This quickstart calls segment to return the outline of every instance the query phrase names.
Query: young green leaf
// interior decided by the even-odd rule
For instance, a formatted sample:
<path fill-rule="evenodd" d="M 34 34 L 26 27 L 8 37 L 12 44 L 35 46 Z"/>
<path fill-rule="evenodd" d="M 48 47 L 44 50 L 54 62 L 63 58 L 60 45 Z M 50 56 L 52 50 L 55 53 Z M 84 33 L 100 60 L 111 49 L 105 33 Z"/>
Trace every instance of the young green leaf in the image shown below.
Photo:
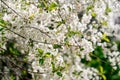
<path fill-rule="evenodd" d="M 52 67 L 52 71 L 53 73 L 56 72 L 55 66 L 54 62 L 51 62 Z"/>
<path fill-rule="evenodd" d="M 50 57 L 51 55 L 50 51 L 49 53 L 48 51 L 47 54 L 46 52 L 44 56 L 46 57 Z"/>
<path fill-rule="evenodd" d="M 0 26 L 2 27 L 6 27 L 7 24 L 8 26 L 8 22 L 3 20 L 4 19 L 0 19 Z"/>
<path fill-rule="evenodd" d="M 53 47 L 54 49 L 61 48 L 62 48 L 62 46 L 58 44 L 54 44 Z"/>
<path fill-rule="evenodd" d="M 94 7 L 94 5 L 91 5 L 87 6 L 87 11 L 92 10 Z"/>
<path fill-rule="evenodd" d="M 105 11 L 105 13 L 107 16 L 110 11 L 111 13 L 111 10 L 107 4 Z"/>
<path fill-rule="evenodd" d="M 44 58 L 40 58 L 39 60 L 39 64 L 42 65 L 44 64 L 45 59 Z"/>
<path fill-rule="evenodd" d="M 44 52 L 41 48 L 38 48 L 39 56 L 42 56 Z"/>
<path fill-rule="evenodd" d="M 80 32 L 74 31 L 68 31 L 66 34 L 66 36 L 71 37 L 77 34 L 80 34 Z"/>
<path fill-rule="evenodd" d="M 52 2 L 48 8 L 48 12 L 49 11 L 55 10 L 58 6 L 58 4 L 54 2 Z"/>
<path fill-rule="evenodd" d="M 91 14 L 93 18 L 94 16 L 94 19 L 97 15 L 93 10 Z"/>
<path fill-rule="evenodd" d="M 10 77 L 10 80 L 15 80 L 15 78 L 12 74 Z"/>
<path fill-rule="evenodd" d="M 108 24 L 108 22 L 107 21 L 103 21 L 101 22 L 103 26 L 107 26 Z"/>
<path fill-rule="evenodd" d="M 57 75 L 61 77 L 62 77 L 62 73 L 61 72 L 57 72 Z"/>
<path fill-rule="evenodd" d="M 108 37 L 107 34 L 104 33 L 102 36 L 102 40 L 107 42 L 111 42 L 110 41 Z"/>

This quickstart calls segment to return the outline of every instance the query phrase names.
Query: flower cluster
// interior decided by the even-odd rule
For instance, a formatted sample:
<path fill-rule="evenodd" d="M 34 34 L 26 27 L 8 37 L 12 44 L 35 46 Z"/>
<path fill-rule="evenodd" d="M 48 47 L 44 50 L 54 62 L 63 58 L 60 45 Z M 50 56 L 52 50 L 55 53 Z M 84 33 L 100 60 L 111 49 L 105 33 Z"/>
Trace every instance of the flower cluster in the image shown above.
<path fill-rule="evenodd" d="M 5 45 L 8 40 L 14 37 L 16 40 L 17 47 L 23 54 L 27 54 L 27 62 L 31 64 L 28 70 L 32 76 L 33 79 L 40 80 L 116 80 L 120 79 L 120 37 L 119 38 L 120 32 L 120 17 L 118 8 L 115 9 L 114 6 L 115 1 L 113 0 L 57 0 L 0 0 L 0 38 L 0 53 L 2 53 L 2 50 L 7 49 Z M 18 79 L 16 75 L 14 79 Z M 120 5 L 119 1 L 116 2 Z"/>

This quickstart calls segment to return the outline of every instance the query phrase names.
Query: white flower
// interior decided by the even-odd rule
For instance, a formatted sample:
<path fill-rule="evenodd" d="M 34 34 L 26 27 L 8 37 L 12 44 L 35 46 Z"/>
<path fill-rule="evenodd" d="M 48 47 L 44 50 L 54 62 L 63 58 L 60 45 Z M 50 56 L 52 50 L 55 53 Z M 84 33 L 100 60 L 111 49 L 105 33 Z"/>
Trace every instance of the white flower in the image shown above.
<path fill-rule="evenodd" d="M 11 21 L 12 19 L 11 15 L 10 17 L 6 12 L 3 17 L 3 20 L 7 21 Z"/>
<path fill-rule="evenodd" d="M 89 23 L 91 18 L 92 18 L 91 14 L 87 15 L 88 14 L 84 14 L 82 19 L 82 23 L 86 24 Z"/>

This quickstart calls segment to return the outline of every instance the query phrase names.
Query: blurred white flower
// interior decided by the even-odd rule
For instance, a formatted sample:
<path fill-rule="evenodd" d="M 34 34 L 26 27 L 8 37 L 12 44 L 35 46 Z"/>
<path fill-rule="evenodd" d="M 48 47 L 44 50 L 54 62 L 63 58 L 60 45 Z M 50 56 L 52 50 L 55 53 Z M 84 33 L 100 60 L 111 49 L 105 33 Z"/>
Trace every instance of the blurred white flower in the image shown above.
<path fill-rule="evenodd" d="M 3 17 L 3 20 L 7 21 L 11 21 L 12 19 L 11 15 L 10 17 L 6 12 Z"/>

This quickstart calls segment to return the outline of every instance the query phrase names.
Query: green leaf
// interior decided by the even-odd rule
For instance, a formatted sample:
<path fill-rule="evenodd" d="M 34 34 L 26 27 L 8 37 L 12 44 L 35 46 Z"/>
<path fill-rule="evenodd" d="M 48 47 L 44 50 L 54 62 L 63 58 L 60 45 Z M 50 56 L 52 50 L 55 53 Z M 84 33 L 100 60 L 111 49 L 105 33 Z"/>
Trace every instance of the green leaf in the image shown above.
<path fill-rule="evenodd" d="M 38 48 L 39 55 L 40 57 L 43 56 L 44 51 L 40 48 Z"/>
<path fill-rule="evenodd" d="M 40 58 L 39 60 L 39 64 L 42 65 L 44 64 L 45 59 L 44 58 Z"/>
<path fill-rule="evenodd" d="M 61 77 L 62 77 L 62 73 L 61 72 L 57 72 L 57 75 Z"/>
<path fill-rule="evenodd" d="M 102 75 L 104 72 L 104 70 L 102 66 L 99 66 L 99 70 Z"/>
<path fill-rule="evenodd" d="M 94 4 L 97 0 L 93 0 Z"/>
<path fill-rule="evenodd" d="M 65 67 L 59 66 L 57 68 L 56 66 L 56 71 L 62 71 L 64 68 Z"/>
<path fill-rule="evenodd" d="M 105 58 L 104 57 L 104 55 L 103 50 L 101 46 L 97 46 L 94 51 L 93 53 L 94 55 L 99 57 L 101 59 Z"/>
<path fill-rule="evenodd" d="M 51 62 L 52 67 L 52 71 L 53 73 L 56 72 L 55 66 L 54 62 Z"/>
<path fill-rule="evenodd" d="M 54 2 L 52 2 L 48 8 L 48 12 L 49 11 L 55 10 L 58 6 L 58 4 Z"/>
<path fill-rule="evenodd" d="M 73 31 L 69 25 L 68 30 L 69 31 L 65 34 L 67 37 L 71 37 L 77 34 L 77 35 L 81 35 L 81 32 L 77 31 Z"/>
<path fill-rule="evenodd" d="M 25 71 L 24 69 L 22 72 L 22 75 L 26 75 L 27 73 L 26 69 Z"/>
<path fill-rule="evenodd" d="M 35 16 L 34 12 L 33 14 L 29 15 L 29 19 L 32 20 L 33 20 Z"/>
<path fill-rule="evenodd" d="M 58 44 L 54 44 L 53 47 L 54 49 L 61 48 L 62 48 L 62 46 Z"/>
<path fill-rule="evenodd" d="M 46 57 L 50 57 L 51 55 L 50 51 L 49 53 L 48 51 L 47 54 L 46 52 L 44 56 Z"/>
<path fill-rule="evenodd" d="M 68 31 L 66 34 L 66 36 L 71 37 L 77 34 L 80 34 L 80 32 L 74 31 Z"/>
<path fill-rule="evenodd" d="M 103 21 L 101 22 L 103 26 L 107 26 L 108 25 L 107 21 Z"/>
<path fill-rule="evenodd" d="M 120 52 L 120 41 L 116 41 L 118 51 Z"/>
<path fill-rule="evenodd" d="M 9 47 L 9 49 L 10 53 L 14 55 L 15 56 L 17 56 L 21 54 L 21 53 L 18 49 L 11 47 Z"/>
<path fill-rule="evenodd" d="M 15 80 L 15 78 L 12 74 L 10 77 L 10 80 Z"/>
<path fill-rule="evenodd" d="M 4 28 L 0 26 L 0 31 L 4 30 Z"/>
<path fill-rule="evenodd" d="M 81 47 L 80 50 L 81 51 L 83 51 L 85 49 Z"/>
<path fill-rule="evenodd" d="M 111 80 L 120 80 L 120 76 L 118 75 L 113 75 Z"/>
<path fill-rule="evenodd" d="M 87 6 L 87 11 L 92 10 L 94 7 L 94 5 L 91 5 Z"/>
<path fill-rule="evenodd" d="M 8 22 L 3 20 L 4 19 L 0 19 L 0 26 L 2 27 L 6 27 L 7 24 L 8 26 Z"/>
<path fill-rule="evenodd" d="M 75 70 L 75 71 L 71 73 L 75 75 L 79 75 L 84 71 L 79 71 Z"/>
<path fill-rule="evenodd" d="M 96 17 L 97 15 L 93 10 L 91 14 L 93 16 L 91 17 Z"/>
<path fill-rule="evenodd" d="M 47 1 L 45 0 L 39 0 L 39 2 L 38 7 L 41 8 L 47 8 Z"/>
<path fill-rule="evenodd" d="M 108 37 L 107 34 L 104 33 L 102 36 L 102 40 L 107 42 L 111 42 L 110 41 Z"/>
<path fill-rule="evenodd" d="M 67 36 L 64 40 L 65 43 L 68 47 L 70 43 L 69 42 L 68 37 Z"/>
<path fill-rule="evenodd" d="M 103 80 L 107 80 L 106 76 L 103 74 L 101 74 L 101 75 L 103 79 Z"/>
<path fill-rule="evenodd" d="M 111 10 L 107 4 L 105 11 L 105 13 L 107 16 L 110 11 L 111 13 Z"/>

